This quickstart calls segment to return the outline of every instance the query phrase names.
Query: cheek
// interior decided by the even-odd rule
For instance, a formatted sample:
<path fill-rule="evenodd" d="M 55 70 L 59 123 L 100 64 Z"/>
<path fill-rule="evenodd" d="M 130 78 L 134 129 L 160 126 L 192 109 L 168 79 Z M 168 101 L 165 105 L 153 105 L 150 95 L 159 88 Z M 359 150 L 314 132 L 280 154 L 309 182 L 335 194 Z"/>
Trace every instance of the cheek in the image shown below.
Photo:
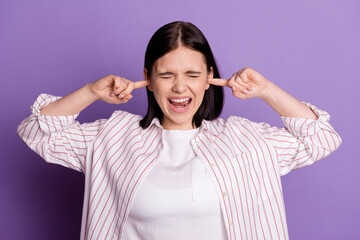
<path fill-rule="evenodd" d="M 206 83 L 205 88 L 205 90 L 208 90 L 210 86 L 210 84 L 208 83 Z"/>
<path fill-rule="evenodd" d="M 193 86 L 192 86 L 195 91 L 200 94 L 202 93 L 202 94 L 208 89 L 210 85 L 207 83 L 207 79 L 202 79 L 201 81 L 195 82 L 194 82 Z"/>
<path fill-rule="evenodd" d="M 152 85 L 152 91 L 155 97 L 155 98 L 158 102 L 165 97 L 166 97 L 167 89 L 166 91 L 166 86 L 163 84 L 159 84 L 155 82 Z"/>

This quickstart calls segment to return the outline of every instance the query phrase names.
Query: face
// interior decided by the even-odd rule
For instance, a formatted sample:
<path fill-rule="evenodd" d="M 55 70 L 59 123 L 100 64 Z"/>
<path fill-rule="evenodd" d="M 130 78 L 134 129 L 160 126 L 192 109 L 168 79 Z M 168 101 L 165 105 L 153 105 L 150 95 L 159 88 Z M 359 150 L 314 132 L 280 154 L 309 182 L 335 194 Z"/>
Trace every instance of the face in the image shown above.
<path fill-rule="evenodd" d="M 154 63 L 150 80 L 151 84 L 149 88 L 154 94 L 155 98 L 163 113 L 163 118 L 162 125 L 164 129 L 193 129 L 192 120 L 194 115 L 197 111 L 202 102 L 205 90 L 209 88 L 208 80 L 213 77 L 213 71 L 209 72 L 208 73 L 204 55 L 197 51 L 181 46 L 160 58 Z M 146 70 L 144 71 L 145 79 L 147 75 Z"/>

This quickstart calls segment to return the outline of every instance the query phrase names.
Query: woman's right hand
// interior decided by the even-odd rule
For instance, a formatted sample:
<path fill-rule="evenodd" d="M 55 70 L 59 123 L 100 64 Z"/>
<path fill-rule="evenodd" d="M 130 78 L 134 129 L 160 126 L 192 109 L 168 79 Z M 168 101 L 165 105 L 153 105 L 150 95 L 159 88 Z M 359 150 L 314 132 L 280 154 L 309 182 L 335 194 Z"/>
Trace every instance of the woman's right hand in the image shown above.
<path fill-rule="evenodd" d="M 90 84 L 90 89 L 94 96 L 97 100 L 101 100 L 108 103 L 119 104 L 128 102 L 132 97 L 131 92 L 135 89 L 145 87 L 150 84 L 150 80 L 145 80 L 133 82 L 127 79 L 114 75 L 108 75 Z"/>

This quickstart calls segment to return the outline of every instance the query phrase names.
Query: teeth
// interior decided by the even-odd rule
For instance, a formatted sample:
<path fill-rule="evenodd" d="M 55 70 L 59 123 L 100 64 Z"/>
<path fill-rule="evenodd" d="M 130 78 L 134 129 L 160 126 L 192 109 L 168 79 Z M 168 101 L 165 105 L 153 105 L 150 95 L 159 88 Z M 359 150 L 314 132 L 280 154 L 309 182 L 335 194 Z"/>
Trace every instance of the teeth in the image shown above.
<path fill-rule="evenodd" d="M 190 100 L 190 98 L 184 98 L 182 99 L 170 99 L 170 101 L 178 103 L 183 102 Z"/>

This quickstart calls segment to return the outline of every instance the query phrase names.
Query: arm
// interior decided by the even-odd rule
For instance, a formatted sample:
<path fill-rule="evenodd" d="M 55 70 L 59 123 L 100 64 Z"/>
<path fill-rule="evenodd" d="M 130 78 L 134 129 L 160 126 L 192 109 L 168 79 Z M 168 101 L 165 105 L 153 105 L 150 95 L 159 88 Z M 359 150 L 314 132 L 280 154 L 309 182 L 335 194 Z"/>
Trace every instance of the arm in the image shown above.
<path fill-rule="evenodd" d="M 266 87 L 261 98 L 281 116 L 292 117 L 300 117 L 312 119 L 317 119 L 316 114 L 307 106 L 277 86 L 271 82 L 268 82 Z"/>
<path fill-rule="evenodd" d="M 81 124 L 75 119 L 79 112 L 95 101 L 100 99 L 106 102 L 113 103 L 123 103 L 128 101 L 131 97 L 131 91 L 135 88 L 140 87 L 147 84 L 146 80 L 134 83 L 116 76 L 109 75 L 85 86 L 62 98 L 44 94 L 42 94 L 37 98 L 32 107 L 32 114 L 21 123 L 18 128 L 18 134 L 25 143 L 48 162 L 55 163 L 80 171 L 85 171 L 85 160 L 88 147 L 100 133 L 107 120 L 103 119 L 90 123 Z"/>
<path fill-rule="evenodd" d="M 259 73 L 249 68 L 245 68 L 232 76 L 229 80 L 223 79 L 212 79 L 209 83 L 231 87 L 233 95 L 241 99 L 246 99 L 254 97 L 259 97 L 262 99 L 280 115 L 284 123 L 285 128 L 280 128 L 272 127 L 265 123 L 253 123 L 251 124 L 267 143 L 273 147 L 276 153 L 280 174 L 285 175 L 293 169 L 300 168 L 311 164 L 335 151 L 341 145 L 341 139 L 329 123 L 329 115 L 324 111 L 317 109 L 314 105 L 302 103 L 287 93 L 265 78 Z"/>
<path fill-rule="evenodd" d="M 22 121 L 18 127 L 17 132 L 22 141 L 43 158 L 47 162 L 61 165 L 81 172 L 85 171 L 85 161 L 87 152 L 89 145 L 96 137 L 102 129 L 107 120 L 103 119 L 94 122 L 82 124 L 75 120 L 78 114 L 61 116 L 47 115 L 41 115 L 40 110 L 51 104 L 58 102 L 61 98 L 42 93 L 35 101 L 31 108 L 32 113 L 29 117 Z"/>
<path fill-rule="evenodd" d="M 131 93 L 133 89 L 144 87 L 149 85 L 149 81 L 144 80 L 142 81 L 132 82 L 124 78 L 117 76 L 113 75 L 109 75 L 89 84 L 88 84 L 64 97 L 44 107 L 40 112 L 42 115 L 63 116 L 77 114 L 94 102 L 98 100 L 101 100 L 108 103 L 119 104 L 128 102 L 132 97 Z"/>
<path fill-rule="evenodd" d="M 230 79 L 211 79 L 209 83 L 222 86 L 226 86 L 232 88 L 234 96 L 240 99 L 245 99 L 257 97 L 261 98 L 281 116 L 292 117 L 301 117 L 313 119 L 317 119 L 317 117 L 313 111 L 307 106 L 268 80 L 259 73 L 254 70 L 250 68 L 244 68 L 238 72 L 233 74 Z"/>
<path fill-rule="evenodd" d="M 253 123 L 254 127 L 260 135 L 269 145 L 273 147 L 276 153 L 276 159 L 278 163 L 280 175 L 282 176 L 290 172 L 291 170 L 301 168 L 310 165 L 319 160 L 329 155 L 339 147 L 342 141 L 339 135 L 337 134 L 328 121 L 330 117 L 328 113 L 317 108 L 310 104 L 306 103 L 306 106 L 316 114 L 317 118 L 316 120 L 310 118 L 296 117 L 281 117 L 283 121 L 285 128 L 272 127 L 268 124 L 264 123 Z"/>
<path fill-rule="evenodd" d="M 45 106 L 40 110 L 40 115 L 58 116 L 62 116 L 73 115 L 77 114 L 97 100 L 97 98 L 91 90 L 91 84 L 87 84 L 79 89 Z"/>

